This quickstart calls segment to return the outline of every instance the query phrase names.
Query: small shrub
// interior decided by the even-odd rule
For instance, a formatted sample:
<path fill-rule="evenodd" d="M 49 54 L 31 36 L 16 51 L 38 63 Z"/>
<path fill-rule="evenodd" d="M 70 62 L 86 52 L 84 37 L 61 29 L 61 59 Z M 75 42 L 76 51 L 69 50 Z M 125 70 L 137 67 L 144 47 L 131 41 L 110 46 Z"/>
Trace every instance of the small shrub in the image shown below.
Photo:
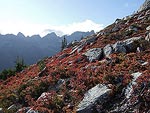
<path fill-rule="evenodd" d="M 23 69 L 27 67 L 24 62 L 24 60 L 18 57 L 17 58 L 17 59 L 15 63 L 15 72 L 19 72 L 23 70 Z"/>
<path fill-rule="evenodd" d="M 8 70 L 4 69 L 0 74 L 0 79 L 5 80 L 10 77 L 15 75 L 15 71 L 11 69 L 6 69 Z"/>
<path fill-rule="evenodd" d="M 105 75 L 103 78 L 104 81 L 109 83 L 114 84 L 115 83 L 115 79 L 117 79 L 112 75 Z"/>
<path fill-rule="evenodd" d="M 40 71 L 42 71 L 46 66 L 44 60 L 40 60 L 37 64 L 39 67 Z"/>

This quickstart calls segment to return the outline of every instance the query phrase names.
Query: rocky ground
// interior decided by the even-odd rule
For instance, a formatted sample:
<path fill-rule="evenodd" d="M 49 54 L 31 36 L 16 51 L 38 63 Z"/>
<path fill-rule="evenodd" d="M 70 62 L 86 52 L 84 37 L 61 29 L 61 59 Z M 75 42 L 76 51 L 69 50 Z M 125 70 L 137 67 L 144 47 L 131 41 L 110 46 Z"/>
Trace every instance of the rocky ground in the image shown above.
<path fill-rule="evenodd" d="M 143 9 L 132 15 L 126 17 L 122 19 L 118 19 L 112 24 L 95 34 L 84 38 L 80 41 L 71 43 L 63 51 L 52 57 L 44 59 L 40 61 L 36 64 L 30 66 L 21 72 L 11 77 L 4 81 L 0 80 L 0 113 L 70 113 L 142 113 L 150 113 L 150 8 L 143 8 Z"/>

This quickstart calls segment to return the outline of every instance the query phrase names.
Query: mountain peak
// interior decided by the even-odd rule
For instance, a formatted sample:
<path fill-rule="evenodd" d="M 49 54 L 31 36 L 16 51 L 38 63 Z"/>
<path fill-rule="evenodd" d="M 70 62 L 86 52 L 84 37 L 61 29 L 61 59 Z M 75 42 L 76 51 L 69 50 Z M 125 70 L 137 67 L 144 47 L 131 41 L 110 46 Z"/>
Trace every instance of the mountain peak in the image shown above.
<path fill-rule="evenodd" d="M 41 38 L 40 35 L 32 35 L 31 38 L 36 38 L 37 39 Z"/>
<path fill-rule="evenodd" d="M 150 8 L 150 0 L 145 0 L 145 1 L 140 7 L 138 10 L 138 12 L 145 10 L 149 8 Z"/>
<path fill-rule="evenodd" d="M 17 37 L 25 38 L 24 34 L 20 32 L 18 32 Z"/>
<path fill-rule="evenodd" d="M 55 32 L 52 32 L 50 33 L 43 37 L 43 38 L 48 37 L 52 37 L 50 38 L 57 37 L 58 37 Z"/>

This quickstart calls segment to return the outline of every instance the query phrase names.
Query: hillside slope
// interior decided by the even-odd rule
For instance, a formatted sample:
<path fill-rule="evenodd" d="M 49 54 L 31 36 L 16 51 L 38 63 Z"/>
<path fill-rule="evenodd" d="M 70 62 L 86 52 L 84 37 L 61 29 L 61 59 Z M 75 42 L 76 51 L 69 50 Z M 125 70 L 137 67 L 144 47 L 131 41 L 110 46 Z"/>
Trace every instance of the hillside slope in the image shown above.
<path fill-rule="evenodd" d="M 1 112 L 12 113 L 16 112 L 19 113 L 89 113 L 146 113 L 150 112 L 150 9 L 146 9 L 126 17 L 122 19 L 118 19 L 112 24 L 100 31 L 94 35 L 88 36 L 84 38 L 79 42 L 74 42 L 68 46 L 65 50 L 50 58 L 44 59 L 20 72 L 4 81 L 0 81 L 0 107 Z"/>

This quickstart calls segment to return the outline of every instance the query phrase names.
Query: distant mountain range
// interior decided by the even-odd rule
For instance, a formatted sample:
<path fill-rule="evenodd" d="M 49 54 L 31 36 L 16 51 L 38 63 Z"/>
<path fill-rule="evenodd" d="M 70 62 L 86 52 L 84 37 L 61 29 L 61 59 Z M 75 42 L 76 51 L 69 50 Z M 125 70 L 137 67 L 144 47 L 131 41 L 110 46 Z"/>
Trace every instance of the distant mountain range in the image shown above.
<path fill-rule="evenodd" d="M 64 36 L 65 36 L 69 44 L 71 41 L 78 40 L 78 41 L 83 37 L 85 37 L 94 34 L 94 31 L 88 32 L 82 32 L 76 31 L 78 32 L 75 32 L 70 35 L 65 35 L 61 37 L 57 36 L 54 32 L 50 33 L 43 37 L 40 37 L 40 35 L 34 35 L 30 37 L 29 36 L 25 37 L 20 31 L 17 35 L 10 34 L 2 35 L 0 35 L 0 71 L 3 69 L 10 68 L 14 66 L 15 61 L 17 57 L 23 58 L 26 64 L 32 64 L 43 58 L 47 56 L 51 56 L 56 54 L 57 53 L 61 50 L 61 43 Z"/>

